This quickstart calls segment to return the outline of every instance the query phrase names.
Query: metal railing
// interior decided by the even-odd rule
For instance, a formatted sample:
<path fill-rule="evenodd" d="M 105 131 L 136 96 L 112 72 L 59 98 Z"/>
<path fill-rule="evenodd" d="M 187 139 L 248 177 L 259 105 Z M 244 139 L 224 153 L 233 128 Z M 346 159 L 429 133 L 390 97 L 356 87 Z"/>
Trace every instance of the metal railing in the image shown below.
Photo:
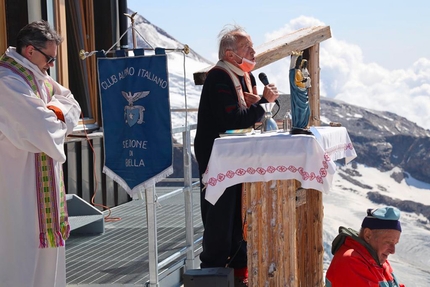
<path fill-rule="evenodd" d="M 183 161 L 183 178 L 166 178 L 160 183 L 183 182 L 183 186 L 179 188 L 165 192 L 166 187 L 162 187 L 163 193 L 157 196 L 157 189 L 156 185 L 141 191 L 141 195 L 145 197 L 146 203 L 146 214 L 148 234 L 149 269 L 149 279 L 146 285 L 151 287 L 160 286 L 160 280 L 181 268 L 190 269 L 195 269 L 195 258 L 201 251 L 201 247 L 196 247 L 203 238 L 195 239 L 193 215 L 193 188 L 199 188 L 199 178 L 192 178 L 191 131 L 196 129 L 196 124 L 173 128 L 172 135 L 182 133 L 182 143 L 175 143 L 176 148 L 182 147 Z M 106 206 L 116 206 L 132 200 L 123 188 L 103 173 L 104 157 L 103 132 L 95 132 L 88 134 L 88 138 L 84 136 L 68 138 L 66 148 L 67 161 L 64 165 L 64 170 L 66 189 L 71 194 L 75 194 L 90 203 L 92 197 L 96 192 L 95 201 L 101 202 Z M 182 194 L 184 195 L 185 231 L 185 246 L 175 252 L 160 262 L 159 261 L 157 239 L 157 205 L 164 201 Z"/>
<path fill-rule="evenodd" d="M 201 248 L 194 248 L 203 238 L 194 239 L 193 204 L 193 195 L 192 191 L 193 187 L 199 186 L 199 181 L 193 182 L 192 174 L 191 153 L 191 130 L 195 129 L 197 125 L 189 125 L 184 127 L 174 128 L 171 135 L 182 132 L 183 163 L 184 179 L 183 177 L 184 187 L 171 191 L 160 196 L 156 196 L 155 189 L 155 185 L 151 188 L 147 188 L 145 191 L 147 210 L 148 236 L 149 258 L 149 280 L 146 286 L 158 287 L 160 279 L 166 277 L 170 272 L 164 273 L 160 277 L 159 270 L 181 258 L 186 255 L 184 264 L 186 269 L 195 269 L 194 263 L 196 255 Z M 157 203 L 161 202 L 174 196 L 181 194 L 182 192 L 184 196 L 185 228 L 186 240 L 185 246 L 164 260 L 159 262 L 157 246 L 157 228 L 156 207 Z M 184 267 L 180 263 L 176 268 Z"/>

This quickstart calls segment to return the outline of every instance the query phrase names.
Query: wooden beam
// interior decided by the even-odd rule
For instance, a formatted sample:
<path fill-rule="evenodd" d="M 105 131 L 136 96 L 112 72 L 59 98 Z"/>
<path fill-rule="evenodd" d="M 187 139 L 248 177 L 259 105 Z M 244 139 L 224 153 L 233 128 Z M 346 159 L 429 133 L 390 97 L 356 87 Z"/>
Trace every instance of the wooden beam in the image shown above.
<path fill-rule="evenodd" d="M 98 110 L 98 95 L 97 70 L 96 57 L 90 57 L 85 60 L 87 65 L 87 69 L 89 78 L 88 81 L 92 115 L 95 120 L 95 122 L 100 123 L 99 115 Z M 85 13 L 82 13 L 84 20 L 85 27 L 84 31 L 87 36 L 84 43 L 85 45 L 85 51 L 92 51 L 96 50 L 95 43 L 95 32 L 94 9 L 94 5 L 93 1 L 85 1 L 85 3 L 81 6 L 85 5 Z"/>
<path fill-rule="evenodd" d="M 68 61 L 67 38 L 66 13 L 65 0 L 59 0 L 54 2 L 55 20 L 56 18 L 55 25 L 55 30 L 63 37 L 63 41 L 58 48 L 58 53 L 56 63 L 57 67 L 57 81 L 65 87 L 69 88 L 68 65 Z"/>
<path fill-rule="evenodd" d="M 256 61 L 257 63 L 254 69 L 258 69 L 286 57 L 290 56 L 292 51 L 301 51 L 309 48 L 331 37 L 330 26 L 318 26 L 314 27 L 304 28 L 266 43 L 260 46 L 256 47 Z"/>
<path fill-rule="evenodd" d="M 6 11 L 5 0 L 0 0 L 0 54 L 4 54 L 3 53 L 7 48 L 7 35 L 6 16 Z"/>
<path fill-rule="evenodd" d="M 309 48 L 309 61 L 308 59 L 309 67 L 308 66 L 309 71 L 311 80 L 311 86 L 308 90 L 309 103 L 311 112 L 310 115 L 309 126 L 320 126 L 320 77 L 319 54 L 319 50 L 320 44 L 316 44 Z"/>
<path fill-rule="evenodd" d="M 254 69 L 255 70 L 291 55 L 291 51 L 301 51 L 309 48 L 327 39 L 331 38 L 331 33 L 330 26 L 317 26 L 313 27 L 303 28 L 294 32 L 263 44 L 255 48 L 256 54 L 256 61 L 257 63 Z M 194 75 L 194 80 L 196 85 L 202 85 L 206 77 L 206 73 L 214 66 L 210 66 L 193 74 Z"/>

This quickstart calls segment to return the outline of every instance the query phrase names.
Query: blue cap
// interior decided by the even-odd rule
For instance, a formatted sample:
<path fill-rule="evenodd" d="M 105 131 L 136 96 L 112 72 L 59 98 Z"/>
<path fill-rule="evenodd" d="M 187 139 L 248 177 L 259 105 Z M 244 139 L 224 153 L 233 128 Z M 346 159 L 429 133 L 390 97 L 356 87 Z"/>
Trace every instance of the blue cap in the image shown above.
<path fill-rule="evenodd" d="M 400 214 L 400 210 L 395 207 L 390 206 L 381 208 L 373 209 L 367 209 L 367 215 L 364 219 L 362 223 L 362 228 L 377 229 L 392 229 L 397 230 L 401 232 L 402 231 L 400 221 L 399 222 Z"/>

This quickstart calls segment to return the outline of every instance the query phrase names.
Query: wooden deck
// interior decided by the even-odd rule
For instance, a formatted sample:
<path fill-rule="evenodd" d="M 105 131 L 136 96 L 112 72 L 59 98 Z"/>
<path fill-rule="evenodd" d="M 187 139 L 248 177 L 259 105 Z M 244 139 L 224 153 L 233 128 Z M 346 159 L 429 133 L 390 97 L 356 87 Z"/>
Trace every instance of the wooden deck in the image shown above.
<path fill-rule="evenodd" d="M 111 218 L 121 218 L 115 222 L 105 222 L 105 233 L 101 235 L 73 235 L 66 241 L 66 257 L 67 287 L 72 287 L 131 286 L 145 286 L 149 278 L 148 243 L 146 204 L 144 199 L 129 202 L 111 209 Z M 158 253 L 160 262 L 185 247 L 185 230 L 184 197 L 181 192 L 180 194 L 159 203 L 157 210 Z M 193 188 L 193 213 L 195 240 L 201 237 L 203 230 L 200 213 L 200 197 L 198 188 Z M 159 274 L 165 272 L 171 272 L 173 263 L 161 269 Z M 170 284 L 160 284 L 160 286 L 176 286 Z M 176 259 L 177 263 L 186 258 L 184 254 L 183 259 Z M 195 248 L 201 247 L 199 243 Z M 107 210 L 103 214 L 108 215 Z"/>

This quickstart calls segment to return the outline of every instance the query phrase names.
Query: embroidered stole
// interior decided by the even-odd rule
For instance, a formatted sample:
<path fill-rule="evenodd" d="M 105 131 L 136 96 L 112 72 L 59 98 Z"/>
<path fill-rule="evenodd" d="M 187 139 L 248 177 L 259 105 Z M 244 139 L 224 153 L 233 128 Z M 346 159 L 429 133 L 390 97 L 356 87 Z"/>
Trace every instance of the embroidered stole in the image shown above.
<path fill-rule="evenodd" d="M 43 248 L 64 246 L 65 240 L 69 237 L 70 231 L 70 227 L 68 222 L 68 218 L 64 183 L 62 170 L 60 170 L 59 178 L 60 182 L 59 187 L 60 189 L 58 194 L 55 171 L 55 164 L 52 158 L 42 152 L 35 155 L 36 186 L 39 229 L 39 248 Z M 0 66 L 7 68 L 23 78 L 31 88 L 38 98 L 41 98 L 41 94 L 34 78 L 33 73 L 10 57 L 3 55 L 0 59 Z M 48 102 L 53 95 L 53 86 L 47 79 L 44 84 L 48 96 Z M 58 195 L 60 198 L 60 203 L 58 207 Z"/>
<path fill-rule="evenodd" d="M 250 77 L 249 73 L 246 73 L 235 67 L 229 63 L 227 62 L 222 61 L 218 61 L 215 67 L 215 68 L 219 68 L 226 71 L 229 75 L 233 82 L 234 86 L 235 86 L 239 104 L 239 108 L 242 109 L 246 109 L 247 107 L 244 97 L 242 86 L 240 83 L 237 72 L 241 72 L 241 76 L 243 76 L 247 87 L 249 92 L 252 92 L 252 86 Z M 232 69 L 237 69 L 238 71 L 236 72 Z"/>
<path fill-rule="evenodd" d="M 245 101 L 242 86 L 239 80 L 238 75 L 233 69 L 242 74 L 244 78 L 245 83 L 249 92 L 252 92 L 252 85 L 249 73 L 244 72 L 227 62 L 222 61 L 218 61 L 215 68 L 219 68 L 225 70 L 229 75 L 232 80 L 235 87 L 238 98 L 239 104 L 240 109 L 246 109 L 247 105 Z M 247 238 L 247 226 L 246 213 L 247 209 L 246 202 L 246 194 L 247 192 L 245 188 L 245 184 L 242 184 L 242 190 L 241 201 L 242 199 L 241 207 L 242 229 L 243 238 L 246 242 Z"/>

